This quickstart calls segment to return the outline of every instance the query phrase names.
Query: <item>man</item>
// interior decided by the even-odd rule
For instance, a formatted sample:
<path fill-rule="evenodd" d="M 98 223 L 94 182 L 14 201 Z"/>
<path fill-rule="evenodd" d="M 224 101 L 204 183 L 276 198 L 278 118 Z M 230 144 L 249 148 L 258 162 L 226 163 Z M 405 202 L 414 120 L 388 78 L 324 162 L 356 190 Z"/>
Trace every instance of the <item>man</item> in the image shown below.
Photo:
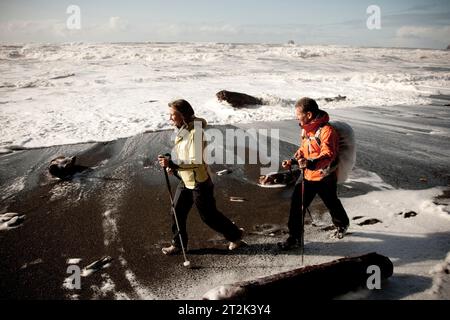
<path fill-rule="evenodd" d="M 186 227 L 187 216 L 193 204 L 195 203 L 201 218 L 205 224 L 217 232 L 221 233 L 230 242 L 228 246 L 228 250 L 234 250 L 245 244 L 242 240 L 244 230 L 239 228 L 219 211 L 217 210 L 214 195 L 214 186 L 212 182 L 207 169 L 207 165 L 203 160 L 203 129 L 206 125 L 206 120 L 195 117 L 193 107 L 185 100 L 180 99 L 169 103 L 170 120 L 173 125 L 178 129 L 178 133 L 175 139 L 175 151 L 178 161 L 178 165 L 164 157 L 158 159 L 160 165 L 170 172 L 175 172 L 181 179 L 175 193 L 174 200 L 175 213 L 177 213 L 178 227 L 174 219 L 172 229 L 174 235 L 171 246 L 162 248 L 162 252 L 167 255 L 178 254 L 181 250 L 180 234 L 184 246 L 187 247 L 188 237 Z"/>
<path fill-rule="evenodd" d="M 346 212 L 337 196 L 337 180 L 336 169 L 339 144 L 338 134 L 332 126 L 328 124 L 329 120 L 328 114 L 319 108 L 315 100 L 306 97 L 301 99 L 296 103 L 295 110 L 296 116 L 302 129 L 301 144 L 293 159 L 283 161 L 282 167 L 289 170 L 294 163 L 304 170 L 304 191 L 300 180 L 296 184 L 292 195 L 290 212 L 288 224 L 289 236 L 285 241 L 278 244 L 282 250 L 289 250 L 301 244 L 301 238 L 303 230 L 303 216 L 302 207 L 306 209 L 312 202 L 316 194 L 320 196 L 331 214 L 332 220 L 336 228 L 333 237 L 340 239 L 344 237 L 349 225 L 349 220 Z M 304 202 L 302 206 L 302 197 Z"/>

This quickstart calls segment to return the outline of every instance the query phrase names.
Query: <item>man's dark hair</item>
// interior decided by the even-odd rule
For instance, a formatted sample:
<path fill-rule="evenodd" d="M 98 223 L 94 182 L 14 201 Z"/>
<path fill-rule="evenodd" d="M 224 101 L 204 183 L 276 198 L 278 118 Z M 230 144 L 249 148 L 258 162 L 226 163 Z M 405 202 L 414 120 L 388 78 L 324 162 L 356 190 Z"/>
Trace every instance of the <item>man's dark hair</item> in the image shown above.
<path fill-rule="evenodd" d="M 319 108 L 316 101 L 313 99 L 306 97 L 304 97 L 297 101 L 296 105 L 294 106 L 297 108 L 302 108 L 302 110 L 304 113 L 311 112 L 313 116 L 316 116 L 319 112 Z"/>
<path fill-rule="evenodd" d="M 179 112 L 182 116 L 185 122 L 188 123 L 194 118 L 194 111 L 191 105 L 187 101 L 183 99 L 179 99 L 171 102 L 167 105 L 172 108 Z"/>

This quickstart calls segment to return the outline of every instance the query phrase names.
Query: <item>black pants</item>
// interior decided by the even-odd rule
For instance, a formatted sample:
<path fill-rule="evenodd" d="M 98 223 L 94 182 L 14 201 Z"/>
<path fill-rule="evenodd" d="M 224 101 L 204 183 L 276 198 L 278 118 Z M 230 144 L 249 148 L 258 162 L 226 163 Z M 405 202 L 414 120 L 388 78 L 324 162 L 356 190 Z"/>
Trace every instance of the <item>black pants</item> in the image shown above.
<path fill-rule="evenodd" d="M 333 224 L 338 228 L 346 228 L 349 224 L 349 219 L 346 212 L 337 196 L 337 181 L 336 174 L 334 173 L 319 181 L 304 181 L 304 210 L 306 213 L 306 208 L 310 205 L 317 193 L 318 194 L 328 209 L 331 215 Z M 300 178 L 296 184 L 292 195 L 290 212 L 288 225 L 289 231 L 289 235 L 294 238 L 299 238 L 303 229 L 303 222 L 301 209 L 302 205 L 302 186 Z"/>
<path fill-rule="evenodd" d="M 211 180 L 209 178 L 207 181 L 197 184 L 194 189 L 190 189 L 186 188 L 183 182 L 180 182 L 176 190 L 174 198 L 174 205 L 178 220 L 181 235 L 184 245 L 187 246 L 188 239 L 186 227 L 187 217 L 192 205 L 195 203 L 201 218 L 205 224 L 217 232 L 221 233 L 229 241 L 233 241 L 233 242 L 242 238 L 242 231 L 217 209 L 214 196 L 214 186 Z M 177 226 L 174 219 L 172 227 L 172 231 L 174 235 L 172 242 L 175 246 L 181 246 L 180 243 Z"/>

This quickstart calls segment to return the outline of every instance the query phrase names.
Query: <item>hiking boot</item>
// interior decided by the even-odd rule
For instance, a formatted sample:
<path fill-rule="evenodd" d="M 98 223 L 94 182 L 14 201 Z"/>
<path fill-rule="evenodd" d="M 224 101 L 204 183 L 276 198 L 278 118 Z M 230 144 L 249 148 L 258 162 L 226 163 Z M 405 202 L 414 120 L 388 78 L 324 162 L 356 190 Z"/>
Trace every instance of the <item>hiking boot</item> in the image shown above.
<path fill-rule="evenodd" d="M 238 240 L 234 242 L 230 242 L 228 246 L 228 249 L 231 251 L 235 250 L 239 248 L 247 245 L 247 243 L 242 240 Z"/>
<path fill-rule="evenodd" d="M 180 253 L 181 252 L 181 248 L 177 246 L 172 245 L 168 247 L 163 247 L 162 249 L 162 253 L 166 255 L 175 255 Z"/>
<path fill-rule="evenodd" d="M 348 227 L 349 226 L 342 228 L 341 227 L 337 228 L 331 236 L 332 239 L 340 239 L 344 238 L 345 234 L 347 233 Z"/>
<path fill-rule="evenodd" d="M 285 251 L 293 249 L 299 246 L 300 244 L 300 239 L 289 236 L 285 241 L 277 243 L 279 249 Z"/>
<path fill-rule="evenodd" d="M 244 230 L 243 228 L 239 228 L 239 229 L 241 232 L 241 237 L 240 239 L 233 242 L 230 242 L 228 246 L 228 249 L 231 251 L 235 250 L 243 246 L 246 246 L 247 244 L 246 242 L 242 240 L 244 234 Z"/>

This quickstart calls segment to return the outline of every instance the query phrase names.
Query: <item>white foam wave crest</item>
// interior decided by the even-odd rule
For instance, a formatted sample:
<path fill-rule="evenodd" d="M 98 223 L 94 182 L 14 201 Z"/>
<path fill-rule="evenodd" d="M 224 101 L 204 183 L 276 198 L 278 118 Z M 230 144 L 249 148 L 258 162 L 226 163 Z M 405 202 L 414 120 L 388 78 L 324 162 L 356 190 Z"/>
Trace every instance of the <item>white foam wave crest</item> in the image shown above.
<path fill-rule="evenodd" d="M 170 127 L 167 118 L 167 102 L 177 98 L 184 98 L 191 102 L 199 116 L 205 117 L 210 123 L 223 124 L 292 119 L 294 102 L 303 95 L 319 99 L 320 105 L 326 109 L 366 106 L 407 105 L 425 105 L 430 103 L 432 94 L 446 94 L 450 85 L 450 51 L 435 50 L 282 45 L 204 43 L 121 43 L 101 44 L 69 43 L 57 45 L 28 44 L 0 46 L 0 68 L 2 75 L 0 82 L 1 129 L 0 144 L 3 150 L 17 146 L 21 148 L 38 147 L 81 142 L 106 141 Z M 264 106 L 236 110 L 217 101 L 214 94 L 223 89 L 246 93 L 263 99 Z M 346 100 L 332 101 L 326 98 L 339 96 L 345 96 Z"/>
<path fill-rule="evenodd" d="M 402 62 L 433 62 L 448 58 L 448 52 L 441 50 L 392 48 L 360 48 L 336 46 L 310 46 L 288 45 L 248 44 L 198 43 L 124 43 L 96 44 L 69 43 L 60 45 L 50 44 L 44 44 L 6 45 L 0 46 L 0 59 L 8 60 L 29 59 L 48 61 L 63 60 L 79 61 L 86 60 L 127 60 L 162 61 L 172 57 L 184 61 L 219 61 L 238 58 L 250 60 L 279 59 L 277 60 L 318 59 L 335 61 L 361 62 L 391 62 L 395 63 Z"/>

